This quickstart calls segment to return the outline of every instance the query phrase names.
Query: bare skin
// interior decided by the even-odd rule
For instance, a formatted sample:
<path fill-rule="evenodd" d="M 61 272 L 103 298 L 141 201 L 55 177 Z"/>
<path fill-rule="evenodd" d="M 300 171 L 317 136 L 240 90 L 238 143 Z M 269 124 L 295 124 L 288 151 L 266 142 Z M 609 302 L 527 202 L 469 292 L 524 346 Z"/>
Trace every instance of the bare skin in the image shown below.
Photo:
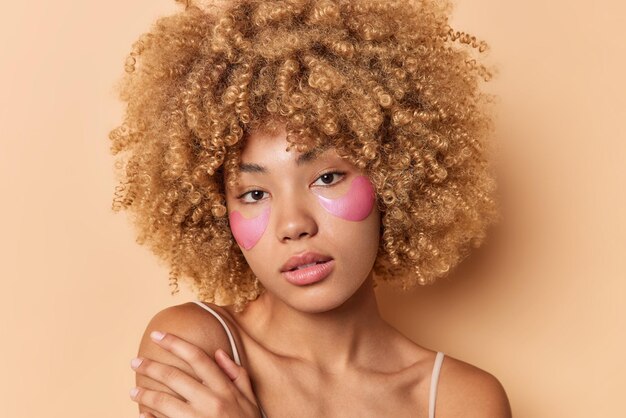
<path fill-rule="evenodd" d="M 242 155 L 242 162 L 264 167 L 266 172 L 243 172 L 240 187 L 226 192 L 228 211 L 238 210 L 247 218 L 255 216 L 268 204 L 272 209 L 270 221 L 263 235 L 253 248 L 242 251 L 249 265 L 267 290 L 238 314 L 231 306 L 221 307 L 208 304 L 223 316 L 232 331 L 258 400 L 268 417 L 427 417 L 429 389 L 435 352 L 415 344 L 381 318 L 374 293 L 371 270 L 376 257 L 379 239 L 380 214 L 376 206 L 365 220 L 356 222 L 346 221 L 330 214 L 317 203 L 313 189 L 332 198 L 346 192 L 350 179 L 363 173 L 330 150 L 310 158 L 304 165 L 295 163 L 300 154 L 294 150 L 286 151 L 287 143 L 284 132 L 276 135 L 254 134 L 249 137 Z M 437 418 L 457 417 L 506 418 L 511 416 L 508 399 L 498 380 L 490 374 L 446 355 L 441 371 L 436 406 Z M 146 336 L 154 329 L 172 333 L 198 346 L 211 355 L 219 348 L 233 355 L 221 324 L 211 315 L 192 302 L 163 310 L 149 324 L 139 350 L 140 356 L 176 366 L 189 374 L 193 373 L 186 364 L 155 346 Z M 280 268 L 289 257 L 306 249 L 333 256 L 336 268 L 326 280 L 307 286 L 294 286 L 281 277 Z M 137 375 L 137 385 L 165 391 L 166 387 L 144 376 Z M 318 179 L 326 172 L 325 183 Z M 329 175 L 333 171 L 344 175 Z"/>

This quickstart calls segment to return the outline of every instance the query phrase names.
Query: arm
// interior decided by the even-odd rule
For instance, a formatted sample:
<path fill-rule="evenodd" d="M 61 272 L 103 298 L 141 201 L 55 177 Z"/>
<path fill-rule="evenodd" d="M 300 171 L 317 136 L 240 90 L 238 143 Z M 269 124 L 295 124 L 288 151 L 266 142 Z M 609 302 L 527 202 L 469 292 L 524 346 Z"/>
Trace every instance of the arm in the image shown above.
<path fill-rule="evenodd" d="M 220 348 L 233 357 L 227 336 L 222 326 L 215 317 L 209 314 L 193 303 L 187 303 L 164 309 L 155 315 L 148 324 L 141 340 L 138 352 L 138 357 L 146 358 L 176 367 L 199 381 L 200 380 L 188 364 L 175 355 L 160 347 L 150 339 L 150 333 L 155 330 L 173 334 L 201 348 L 212 358 L 216 350 Z M 135 381 L 137 386 L 153 390 L 157 390 L 171 394 L 179 399 L 183 399 L 163 384 L 137 372 Z M 139 408 L 140 412 L 149 412 L 158 418 L 164 418 L 164 416 L 140 403 Z"/>

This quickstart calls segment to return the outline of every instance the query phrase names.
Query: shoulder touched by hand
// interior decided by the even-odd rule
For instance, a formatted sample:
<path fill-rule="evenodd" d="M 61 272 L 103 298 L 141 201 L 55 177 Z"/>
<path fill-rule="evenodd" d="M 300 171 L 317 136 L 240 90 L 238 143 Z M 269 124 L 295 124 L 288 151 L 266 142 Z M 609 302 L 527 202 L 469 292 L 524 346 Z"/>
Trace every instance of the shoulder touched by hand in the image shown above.
<path fill-rule="evenodd" d="M 194 303 L 190 302 L 183 304 L 169 307 L 157 313 L 149 322 L 143 335 L 139 346 L 138 357 L 150 359 L 166 365 L 174 366 L 195 379 L 200 380 L 188 363 L 158 345 L 149 337 L 154 330 L 174 335 L 202 349 L 210 358 L 215 359 L 214 354 L 219 348 L 232 357 L 233 355 L 227 335 L 221 323 L 212 315 Z M 183 401 L 181 396 L 163 384 L 147 376 L 136 373 L 136 386 L 152 390 L 167 393 Z M 140 412 L 150 412 L 156 416 L 161 416 L 143 405 L 140 405 Z"/>

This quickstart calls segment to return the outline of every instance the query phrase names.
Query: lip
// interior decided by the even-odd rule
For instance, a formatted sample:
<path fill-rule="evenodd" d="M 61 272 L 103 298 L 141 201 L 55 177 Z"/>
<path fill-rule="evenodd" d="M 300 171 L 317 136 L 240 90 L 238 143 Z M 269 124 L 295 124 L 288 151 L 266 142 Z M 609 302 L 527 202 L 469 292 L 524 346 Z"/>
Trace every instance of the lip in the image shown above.
<path fill-rule="evenodd" d="M 288 272 L 292 269 L 299 266 L 316 262 L 326 262 L 333 259 L 332 257 L 325 255 L 309 251 L 303 253 L 295 255 L 289 258 L 285 264 L 281 268 L 281 273 Z"/>
<path fill-rule="evenodd" d="M 328 277 L 333 270 L 335 263 L 335 259 L 331 259 L 328 261 L 305 268 L 292 271 L 285 271 L 281 272 L 284 278 L 289 282 L 295 285 L 302 286 L 318 282 Z"/>

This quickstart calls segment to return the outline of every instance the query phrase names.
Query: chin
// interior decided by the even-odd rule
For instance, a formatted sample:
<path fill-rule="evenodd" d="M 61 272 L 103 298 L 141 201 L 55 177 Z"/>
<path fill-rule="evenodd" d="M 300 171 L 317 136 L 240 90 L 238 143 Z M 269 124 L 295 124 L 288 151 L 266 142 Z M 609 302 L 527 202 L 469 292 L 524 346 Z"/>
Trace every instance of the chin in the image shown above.
<path fill-rule="evenodd" d="M 320 286 L 319 288 L 301 289 L 297 289 L 290 299 L 286 301 L 292 308 L 299 311 L 313 314 L 327 312 L 331 311 L 340 307 L 356 294 L 358 289 L 343 289 L 339 290 L 333 286 Z"/>

